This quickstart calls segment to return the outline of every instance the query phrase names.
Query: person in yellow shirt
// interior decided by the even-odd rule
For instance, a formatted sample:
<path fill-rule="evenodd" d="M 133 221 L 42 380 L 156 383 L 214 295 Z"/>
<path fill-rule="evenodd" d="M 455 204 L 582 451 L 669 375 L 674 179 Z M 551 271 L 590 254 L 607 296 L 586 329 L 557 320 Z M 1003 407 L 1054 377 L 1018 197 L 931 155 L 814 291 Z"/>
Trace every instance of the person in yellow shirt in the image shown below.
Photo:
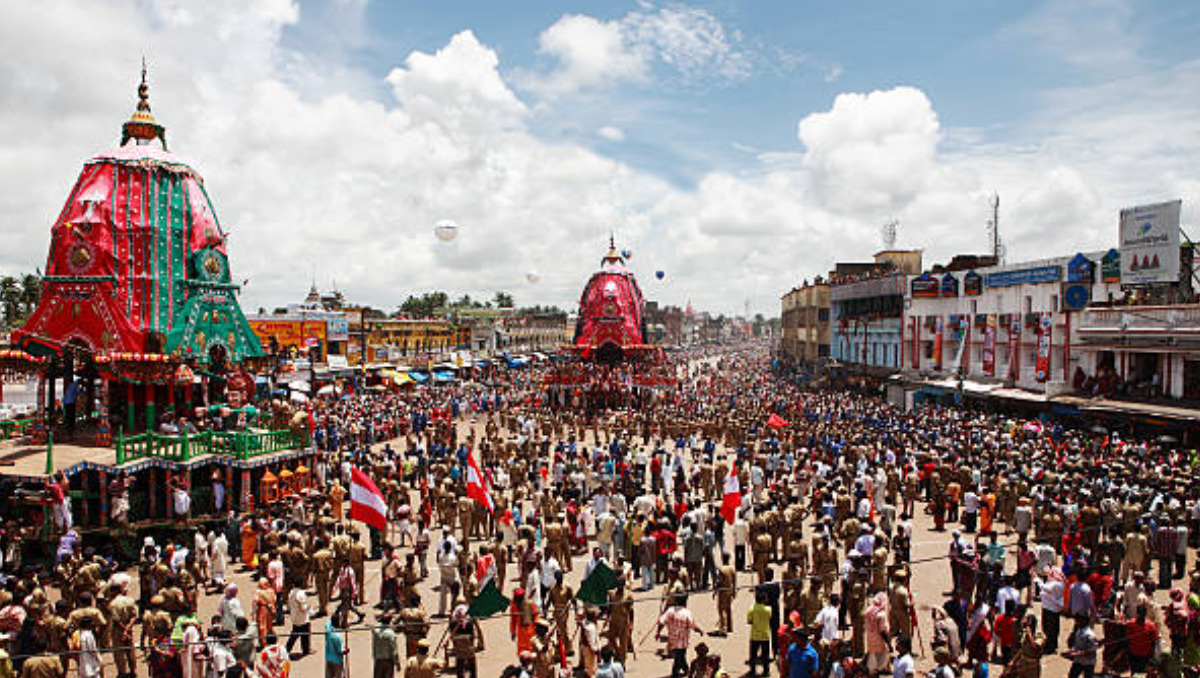
<path fill-rule="evenodd" d="M 761 664 L 764 676 L 769 676 L 770 668 L 771 612 L 765 594 L 758 593 L 754 604 L 747 613 L 747 622 L 751 628 L 750 636 L 749 671 L 748 676 L 755 676 L 755 664 Z"/>

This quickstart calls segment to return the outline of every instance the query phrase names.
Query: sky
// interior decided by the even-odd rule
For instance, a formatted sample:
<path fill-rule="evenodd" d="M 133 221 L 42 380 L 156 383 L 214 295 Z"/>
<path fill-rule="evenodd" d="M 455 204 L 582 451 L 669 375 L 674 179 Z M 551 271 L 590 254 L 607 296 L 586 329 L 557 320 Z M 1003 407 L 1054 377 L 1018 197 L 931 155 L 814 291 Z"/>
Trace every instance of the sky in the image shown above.
<path fill-rule="evenodd" d="M 113 146 L 134 106 L 142 56 L 149 62 L 152 107 L 176 154 L 199 171 L 229 238 L 231 265 L 247 311 L 300 301 L 314 280 L 323 291 L 336 285 L 350 300 L 392 310 L 408 295 L 436 289 L 486 298 L 504 289 L 522 305 L 553 304 L 572 309 L 613 234 L 650 299 L 728 314 L 779 314 L 779 295 L 841 262 L 867 260 L 882 247 L 881 224 L 898 219 L 898 247 L 923 249 L 926 266 L 960 253 L 986 253 L 990 197 L 999 194 L 1001 233 L 1009 263 L 1112 247 L 1121 207 L 1182 198 L 1184 230 L 1200 238 L 1200 42 L 1200 3 L 1126 0 L 819 2 L 811 0 L 425 2 L 373 0 L 50 0 L 0 4 L 0 274 L 22 273 L 44 265 L 51 226 L 86 159 Z M 432 234 L 435 222 L 457 222 L 460 237 L 444 244 Z"/>

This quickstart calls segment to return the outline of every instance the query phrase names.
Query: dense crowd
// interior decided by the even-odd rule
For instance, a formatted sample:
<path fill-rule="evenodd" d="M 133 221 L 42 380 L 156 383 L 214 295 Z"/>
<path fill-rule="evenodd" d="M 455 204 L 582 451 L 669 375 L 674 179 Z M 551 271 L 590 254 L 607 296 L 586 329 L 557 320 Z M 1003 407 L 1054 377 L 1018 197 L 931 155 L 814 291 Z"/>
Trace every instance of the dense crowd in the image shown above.
<path fill-rule="evenodd" d="M 111 663 L 124 675 L 282 678 L 319 643 L 327 676 L 347 675 L 349 634 L 369 633 L 374 676 L 434 677 L 448 660 L 458 675 L 623 677 L 626 671 L 696 678 L 760 673 L 800 678 L 915 674 L 919 665 L 939 678 L 969 675 L 1039 676 L 1045 666 L 1086 677 L 1097 671 L 1175 676 L 1200 674 L 1200 575 L 1191 556 L 1200 538 L 1200 510 L 1191 455 L 1170 444 L 950 407 L 896 408 L 877 396 L 815 388 L 778 377 L 761 346 L 745 346 L 677 355 L 676 386 L 636 400 L 637 409 L 576 409 L 547 398 L 537 371 L 397 393 L 363 393 L 316 403 L 311 415 L 321 461 L 313 471 L 318 490 L 157 543 L 148 537 L 134 573 L 69 530 L 68 515 L 53 572 L 5 559 L 0 621 L 13 667 L 22 676 L 98 675 Z M 348 517 L 357 474 L 369 476 L 387 501 L 387 529 L 362 528 Z M 510 643 L 487 641 L 484 627 L 493 615 L 505 618 Z M 938 553 L 913 557 L 928 539 L 939 543 Z M 665 667 L 645 651 L 652 634 Z M 487 487 L 486 500 L 468 489 L 474 481 Z"/>

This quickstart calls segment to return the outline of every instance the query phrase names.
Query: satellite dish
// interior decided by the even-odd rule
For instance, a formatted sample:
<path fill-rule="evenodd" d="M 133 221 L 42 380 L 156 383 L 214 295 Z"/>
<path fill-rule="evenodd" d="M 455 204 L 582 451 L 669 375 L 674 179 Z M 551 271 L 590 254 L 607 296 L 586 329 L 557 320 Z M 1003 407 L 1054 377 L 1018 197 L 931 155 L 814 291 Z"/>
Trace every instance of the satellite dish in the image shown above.
<path fill-rule="evenodd" d="M 434 227 L 434 232 L 439 241 L 448 242 L 454 240 L 458 235 L 459 226 L 451 220 L 443 220 L 437 222 Z"/>
<path fill-rule="evenodd" d="M 665 277 L 665 272 L 661 270 L 659 270 L 655 272 L 655 277 L 659 280 L 663 280 Z"/>
<path fill-rule="evenodd" d="M 526 275 L 527 281 L 532 284 L 537 284 L 541 278 L 540 274 L 535 271 L 529 271 Z"/>

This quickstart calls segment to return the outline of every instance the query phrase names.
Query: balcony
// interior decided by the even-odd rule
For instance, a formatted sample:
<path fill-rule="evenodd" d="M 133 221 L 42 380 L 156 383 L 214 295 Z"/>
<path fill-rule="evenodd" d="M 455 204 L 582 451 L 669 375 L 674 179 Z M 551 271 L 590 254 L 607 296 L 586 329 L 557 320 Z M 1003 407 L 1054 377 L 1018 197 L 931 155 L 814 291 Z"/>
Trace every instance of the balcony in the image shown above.
<path fill-rule="evenodd" d="M 1085 310 L 1080 316 L 1078 331 L 1081 342 L 1087 346 L 1110 349 L 1132 348 L 1176 352 L 1188 352 L 1200 350 L 1200 305 L 1172 305 L 1168 306 L 1142 306 L 1092 307 Z"/>

